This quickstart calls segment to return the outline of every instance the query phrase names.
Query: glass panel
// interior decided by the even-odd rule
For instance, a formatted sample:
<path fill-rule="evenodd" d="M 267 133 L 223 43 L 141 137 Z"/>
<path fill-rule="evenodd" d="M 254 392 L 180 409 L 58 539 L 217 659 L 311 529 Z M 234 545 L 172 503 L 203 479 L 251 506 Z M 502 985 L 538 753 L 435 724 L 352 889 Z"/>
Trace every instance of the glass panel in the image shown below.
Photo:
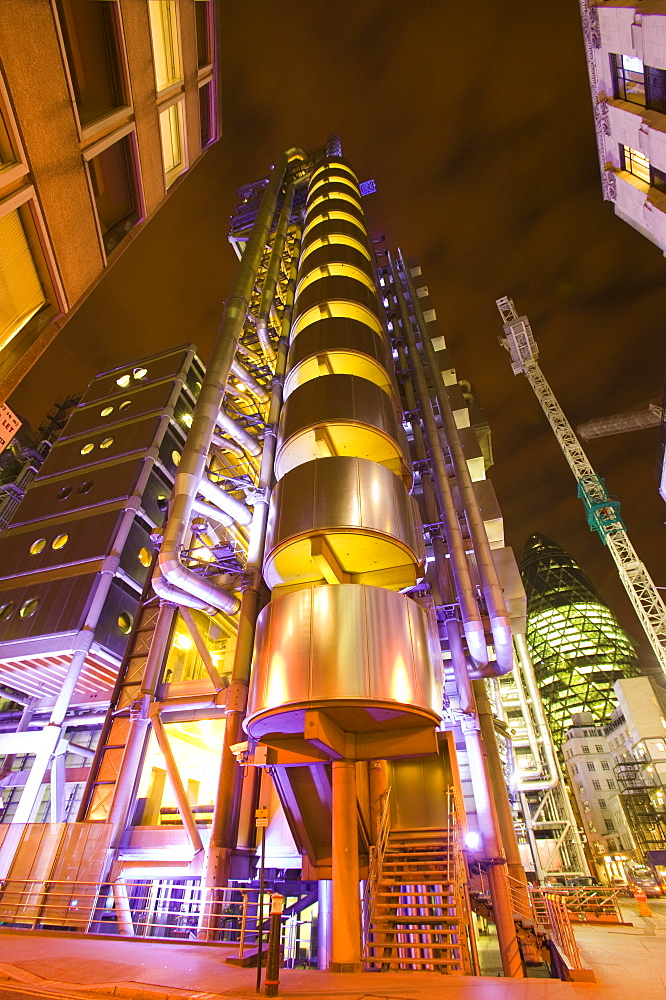
<path fill-rule="evenodd" d="M 31 318 L 46 302 L 45 296 L 21 220 L 19 211 L 13 211 L 0 218 L 0 349 L 4 348 Z"/>
<path fill-rule="evenodd" d="M 182 136 L 182 100 L 161 112 L 159 117 L 164 170 L 168 187 L 184 169 L 184 154 Z"/>
<path fill-rule="evenodd" d="M 196 0 L 195 5 L 197 51 L 198 67 L 202 68 L 212 63 L 211 29 L 212 25 L 212 5 L 211 0 Z"/>
<path fill-rule="evenodd" d="M 212 83 L 208 83 L 199 88 L 200 120 L 200 135 L 202 148 L 206 147 L 213 139 L 212 120 Z"/>
<path fill-rule="evenodd" d="M 111 252 L 126 235 L 140 218 L 137 203 L 133 152 L 130 136 L 126 136 L 89 161 L 89 167 L 95 202 L 106 252 Z"/>
<path fill-rule="evenodd" d="M 158 91 L 162 90 L 181 79 L 182 75 L 178 34 L 176 0 L 149 0 L 148 5 L 149 11 L 152 43 L 155 66 L 156 87 Z"/>
<path fill-rule="evenodd" d="M 623 146 L 624 160 L 624 165 L 626 170 L 635 176 L 649 184 L 650 184 L 650 165 L 646 156 L 640 152 L 630 147 Z"/>
<path fill-rule="evenodd" d="M 122 74 L 116 2 L 92 3 L 88 0 L 57 0 L 57 6 L 69 70 L 71 75 L 80 122 L 84 125 L 103 117 L 128 103 Z"/>

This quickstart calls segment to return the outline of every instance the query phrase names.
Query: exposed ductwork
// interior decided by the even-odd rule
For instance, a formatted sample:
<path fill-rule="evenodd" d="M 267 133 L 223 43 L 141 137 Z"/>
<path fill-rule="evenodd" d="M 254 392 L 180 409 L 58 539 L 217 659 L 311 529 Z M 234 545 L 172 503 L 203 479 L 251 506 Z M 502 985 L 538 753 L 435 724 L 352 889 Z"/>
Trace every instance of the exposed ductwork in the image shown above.
<path fill-rule="evenodd" d="M 270 335 L 268 324 L 269 315 L 275 295 L 294 199 L 294 185 L 290 184 L 287 188 L 281 210 L 271 253 L 263 285 L 256 325 L 258 339 L 267 358 L 271 361 L 275 359 L 276 353 Z"/>

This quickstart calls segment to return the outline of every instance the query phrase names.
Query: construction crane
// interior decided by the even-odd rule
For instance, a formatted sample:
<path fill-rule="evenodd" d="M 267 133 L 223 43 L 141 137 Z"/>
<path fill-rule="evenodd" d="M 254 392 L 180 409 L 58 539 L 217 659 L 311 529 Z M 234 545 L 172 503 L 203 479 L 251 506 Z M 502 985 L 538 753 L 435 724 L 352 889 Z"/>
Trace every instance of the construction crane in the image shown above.
<path fill-rule="evenodd" d="M 645 428 L 659 426 L 664 416 L 664 409 L 655 401 L 638 408 L 605 417 L 591 419 L 577 426 L 576 430 L 584 440 L 615 435 Z"/>
<path fill-rule="evenodd" d="M 524 373 L 538 399 L 577 482 L 578 495 L 584 504 L 588 523 L 607 546 L 615 562 L 621 580 L 643 627 L 662 670 L 666 676 L 666 607 L 645 566 L 634 549 L 620 515 L 620 502 L 608 494 L 603 479 L 596 474 L 542 372 L 538 363 L 538 349 L 527 317 L 517 315 L 512 299 L 506 297 L 495 300 L 503 322 L 504 336 L 499 342 L 509 351 L 513 374 Z"/>

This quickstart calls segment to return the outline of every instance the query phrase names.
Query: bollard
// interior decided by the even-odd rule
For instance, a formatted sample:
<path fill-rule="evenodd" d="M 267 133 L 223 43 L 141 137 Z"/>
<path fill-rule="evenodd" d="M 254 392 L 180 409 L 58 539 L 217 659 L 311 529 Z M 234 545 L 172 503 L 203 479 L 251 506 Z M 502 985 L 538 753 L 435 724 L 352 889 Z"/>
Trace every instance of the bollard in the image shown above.
<path fill-rule="evenodd" d="M 271 903 L 268 946 L 264 996 L 269 997 L 277 997 L 279 989 L 279 975 L 281 955 L 281 920 L 284 904 L 284 896 L 274 892 L 271 896 Z"/>
<path fill-rule="evenodd" d="M 638 905 L 638 915 L 643 916 L 653 916 L 653 913 L 650 909 L 645 892 L 639 889 L 634 889 L 633 895 Z"/>

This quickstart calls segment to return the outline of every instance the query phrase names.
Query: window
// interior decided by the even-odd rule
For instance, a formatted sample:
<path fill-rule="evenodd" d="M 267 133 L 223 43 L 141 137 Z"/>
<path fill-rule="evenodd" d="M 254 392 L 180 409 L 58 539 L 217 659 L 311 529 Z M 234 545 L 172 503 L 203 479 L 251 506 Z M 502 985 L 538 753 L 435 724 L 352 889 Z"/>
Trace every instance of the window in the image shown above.
<path fill-rule="evenodd" d="M 630 147 L 624 145 L 620 147 L 622 168 L 639 179 L 649 184 L 650 182 L 650 163 L 646 156 L 640 152 Z"/>
<path fill-rule="evenodd" d="M 136 177 L 136 162 L 134 153 L 133 134 L 127 134 L 102 150 L 87 161 L 92 189 L 104 247 L 107 255 L 113 250 L 139 220 L 141 216 L 138 203 Z"/>
<path fill-rule="evenodd" d="M 197 60 L 198 68 L 202 69 L 212 64 L 212 53 L 213 49 L 212 40 L 212 5 L 211 0 L 195 0 L 196 36 Z"/>
<path fill-rule="evenodd" d="M 618 54 L 612 54 L 611 59 L 617 98 L 646 107 L 645 80 L 644 67 L 643 63 L 639 58 Z"/>
<path fill-rule="evenodd" d="M 588 754 L 590 753 L 590 749 L 589 746 L 585 745 L 583 747 L 582 745 L 582 750 L 583 754 Z"/>
<path fill-rule="evenodd" d="M 181 80 L 182 76 L 178 29 L 177 5 L 175 0 L 149 0 L 148 4 L 150 21 L 151 36 L 155 68 L 156 88 L 159 92 Z"/>
<path fill-rule="evenodd" d="M 606 832 L 611 833 L 615 833 L 615 825 L 613 820 L 609 818 L 604 819 L 605 824 Z"/>
<path fill-rule="evenodd" d="M 599 790 L 601 789 L 601 783 L 600 781 L 595 779 L 592 783 L 594 788 L 594 789 Z"/>
<path fill-rule="evenodd" d="M 0 349 L 4 348 L 28 322 L 47 302 L 19 210 L 9 212 L 0 218 Z"/>
<path fill-rule="evenodd" d="M 612 779 L 607 779 L 607 786 L 610 790 L 614 790 L 616 788 L 615 781 Z"/>
<path fill-rule="evenodd" d="M 119 32 L 117 2 L 91 3 L 87 0 L 56 0 L 56 4 L 75 101 L 81 126 L 85 126 L 106 116 L 116 110 L 129 104 L 124 77 Z"/>
<path fill-rule="evenodd" d="M 213 83 L 210 81 L 199 87 L 200 132 L 201 148 L 205 148 L 215 137 L 213 125 L 213 108 L 212 104 L 213 96 Z"/>
<path fill-rule="evenodd" d="M 163 163 L 167 189 L 185 168 L 183 121 L 183 101 L 179 100 L 164 110 L 160 112 L 159 117 Z"/>
<path fill-rule="evenodd" d="M 645 66 L 639 58 L 616 54 L 612 54 L 611 59 L 612 68 L 615 85 L 615 97 L 662 113 L 666 113 L 666 70 L 657 68 Z"/>
<path fill-rule="evenodd" d="M 604 760 L 601 763 L 602 770 L 610 770 L 610 766 L 609 762 Z"/>
<path fill-rule="evenodd" d="M 588 771 L 595 771 L 595 763 L 593 762 L 587 762 L 587 767 Z"/>
<path fill-rule="evenodd" d="M 600 798 L 598 801 L 599 806 L 602 810 L 606 810 L 607 808 L 607 804 L 605 799 Z"/>
<path fill-rule="evenodd" d="M 604 751 L 604 747 L 601 745 L 596 745 L 595 748 L 597 753 L 603 753 Z"/>

